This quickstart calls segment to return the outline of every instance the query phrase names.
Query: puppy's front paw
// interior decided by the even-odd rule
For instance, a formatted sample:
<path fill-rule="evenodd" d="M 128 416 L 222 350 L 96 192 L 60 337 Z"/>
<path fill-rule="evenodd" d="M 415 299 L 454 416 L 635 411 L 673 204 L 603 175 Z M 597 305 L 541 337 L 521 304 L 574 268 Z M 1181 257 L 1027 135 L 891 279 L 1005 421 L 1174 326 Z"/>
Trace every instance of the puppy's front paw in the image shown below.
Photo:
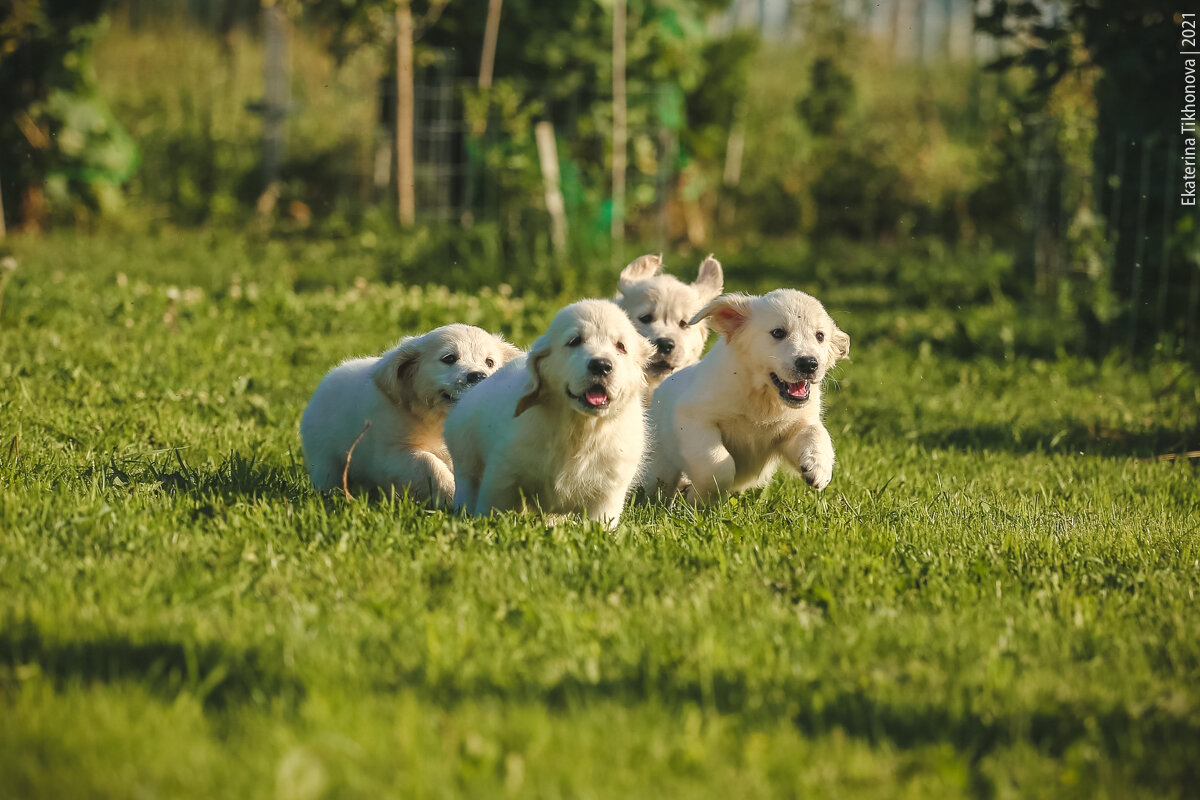
<path fill-rule="evenodd" d="M 824 489 L 831 482 L 833 471 L 833 457 L 821 453 L 811 452 L 805 454 L 800 463 L 801 475 L 810 486 L 819 491 Z"/>

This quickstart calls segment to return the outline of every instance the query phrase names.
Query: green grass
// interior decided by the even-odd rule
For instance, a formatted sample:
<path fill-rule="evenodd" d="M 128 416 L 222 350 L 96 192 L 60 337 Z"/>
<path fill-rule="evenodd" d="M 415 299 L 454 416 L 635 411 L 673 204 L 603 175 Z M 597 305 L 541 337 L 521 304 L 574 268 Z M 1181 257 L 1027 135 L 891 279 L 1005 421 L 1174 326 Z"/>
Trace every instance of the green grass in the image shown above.
<path fill-rule="evenodd" d="M 739 275 L 737 254 L 724 256 L 732 288 L 787 282 L 819 293 L 854 337 L 851 361 L 838 371 L 826 415 L 841 461 L 830 489 L 816 495 L 791 476 L 711 510 L 633 508 L 614 535 L 577 522 L 549 529 L 533 516 L 469 521 L 395 502 L 319 498 L 308 486 L 299 455 L 298 414 L 322 373 L 344 356 L 379 351 L 400 335 L 452 320 L 475 322 L 529 344 L 559 300 L 383 285 L 371 258 L 332 260 L 329 246 L 167 232 L 152 239 L 54 237 L 13 243 L 19 262 L 0 307 L 0 781 L 10 797 L 761 796 L 1193 797 L 1200 782 L 1200 493 L 1193 463 L 1149 461 L 1158 453 L 1200 446 L 1200 378 L 1191 366 L 1162 357 L 1132 364 L 1022 355 L 1025 332 L 1045 325 L 975 284 L 992 280 L 955 253 L 945 257 L 933 308 L 895 282 L 898 254 L 862 253 L 874 273 L 814 254 L 779 274 Z"/>

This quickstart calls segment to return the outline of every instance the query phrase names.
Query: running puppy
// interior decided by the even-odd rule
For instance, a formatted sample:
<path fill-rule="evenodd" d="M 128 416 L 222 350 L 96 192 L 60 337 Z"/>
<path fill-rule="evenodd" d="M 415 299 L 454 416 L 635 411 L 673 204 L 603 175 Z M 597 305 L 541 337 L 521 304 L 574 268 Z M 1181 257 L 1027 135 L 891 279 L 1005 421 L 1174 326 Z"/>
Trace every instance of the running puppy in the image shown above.
<path fill-rule="evenodd" d="M 649 416 L 656 446 L 642 487 L 652 494 L 660 488 L 668 501 L 685 486 L 688 501 L 697 502 L 767 484 L 781 461 L 797 470 L 813 488 L 822 489 L 831 481 L 835 454 L 830 436 L 821 421 L 821 383 L 829 367 L 849 354 L 850 340 L 816 299 L 797 290 L 779 289 L 762 296 L 726 293 L 697 313 L 692 323 L 708 318 L 721 337 L 701 362 L 668 378 L 654 394 Z"/>
<path fill-rule="evenodd" d="M 520 507 L 527 501 L 550 513 L 580 513 L 616 527 L 629 489 L 636 477 L 646 445 L 645 416 L 642 398 L 646 386 L 643 370 L 651 349 L 618 306 L 607 300 L 582 300 L 559 311 L 546 333 L 537 340 L 526 358 L 512 361 L 485 383 L 465 396 L 446 419 L 445 436 L 454 463 L 455 507 L 475 516 Z"/>
<path fill-rule="evenodd" d="M 522 352 L 502 339 L 474 326 L 451 324 L 417 337 L 407 337 L 380 357 L 352 359 L 331 370 L 321 382 L 300 421 L 303 448 L 311 480 L 320 492 L 340 487 L 348 453 L 354 445 L 347 480 L 362 488 L 407 491 L 414 500 L 448 504 L 454 493 L 453 473 L 441 430 L 448 411 L 463 393 Z"/>
<path fill-rule="evenodd" d="M 701 263 L 695 282 L 687 284 L 672 276 L 663 273 L 662 256 L 645 254 L 626 266 L 619 277 L 617 302 L 627 314 L 640 334 L 652 343 L 656 351 L 646 369 L 647 380 L 652 391 L 672 372 L 695 363 L 700 359 L 708 334 L 707 326 L 703 321 L 693 324 L 692 319 L 701 308 L 723 291 L 723 272 L 720 264 L 711 254 Z"/>

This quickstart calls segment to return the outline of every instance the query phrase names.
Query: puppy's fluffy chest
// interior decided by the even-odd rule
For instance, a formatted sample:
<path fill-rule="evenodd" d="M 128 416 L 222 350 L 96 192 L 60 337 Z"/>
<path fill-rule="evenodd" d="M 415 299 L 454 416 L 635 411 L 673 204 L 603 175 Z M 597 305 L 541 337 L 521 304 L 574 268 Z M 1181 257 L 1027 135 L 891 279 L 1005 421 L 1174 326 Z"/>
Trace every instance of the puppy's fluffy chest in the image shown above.
<path fill-rule="evenodd" d="M 750 398 L 737 410 L 730 410 L 715 421 L 723 443 L 734 460 L 739 483 L 753 480 L 778 460 L 787 443 L 806 427 L 820 422 L 820 396 L 816 394 L 807 406 L 797 409 L 782 408 L 776 398 L 765 396 Z"/>
<path fill-rule="evenodd" d="M 536 464 L 535 483 L 541 484 L 540 497 L 557 497 L 557 507 L 545 510 L 554 511 L 592 505 L 601 500 L 609 493 L 612 486 L 630 482 L 644 445 L 644 429 L 636 415 L 624 414 L 596 419 L 580 419 L 565 427 L 559 427 L 546 421 L 538 429 L 543 435 L 535 438 L 536 459 L 528 463 Z"/>
<path fill-rule="evenodd" d="M 450 456 L 443 438 L 443 427 L 446 411 L 439 409 L 431 409 L 427 411 L 423 409 L 419 415 L 404 411 L 395 412 L 397 419 L 378 434 L 387 438 L 385 445 L 392 450 L 403 451 L 424 451 L 429 452 L 450 466 Z"/>

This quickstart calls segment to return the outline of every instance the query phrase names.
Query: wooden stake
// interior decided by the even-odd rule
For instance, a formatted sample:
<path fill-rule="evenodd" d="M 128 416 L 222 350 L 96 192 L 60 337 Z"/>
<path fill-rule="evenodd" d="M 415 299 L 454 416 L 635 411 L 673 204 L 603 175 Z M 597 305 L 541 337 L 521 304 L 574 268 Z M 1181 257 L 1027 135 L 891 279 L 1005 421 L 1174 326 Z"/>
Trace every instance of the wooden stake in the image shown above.
<path fill-rule="evenodd" d="M 489 0 L 489 4 L 479 74 L 479 88 L 484 89 L 490 88 L 492 84 L 494 64 L 498 37 L 498 31 L 503 0 Z"/>
<path fill-rule="evenodd" d="M 551 238 L 555 251 L 561 258 L 566 252 L 566 230 L 565 207 L 562 192 L 553 125 L 548 121 L 540 121 L 535 127 L 535 135 L 543 181 L 546 206 L 551 219 Z"/>
<path fill-rule="evenodd" d="M 612 166 L 612 235 L 618 260 L 621 256 L 620 246 L 624 238 L 624 213 L 625 209 L 627 128 L 626 117 L 626 49 L 625 45 L 626 29 L 626 0 L 615 0 L 613 14 L 613 143 Z"/>
<path fill-rule="evenodd" d="M 414 160 L 414 84 L 413 61 L 413 24 L 410 0 L 399 0 L 395 13 L 397 44 L 397 95 L 396 128 L 398 216 L 401 226 L 408 227 L 415 222 Z"/>

